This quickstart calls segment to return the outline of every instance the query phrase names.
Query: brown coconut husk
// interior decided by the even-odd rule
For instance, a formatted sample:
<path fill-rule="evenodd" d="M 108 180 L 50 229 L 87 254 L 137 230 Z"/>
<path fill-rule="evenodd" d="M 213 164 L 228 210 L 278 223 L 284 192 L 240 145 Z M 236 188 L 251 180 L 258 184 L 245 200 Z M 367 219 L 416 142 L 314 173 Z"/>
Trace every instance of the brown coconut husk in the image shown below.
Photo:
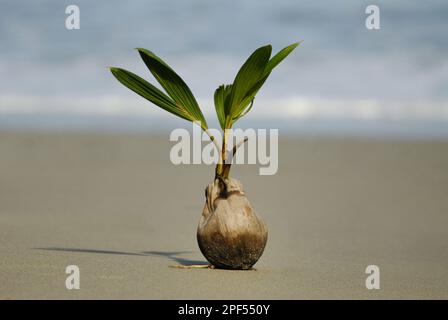
<path fill-rule="evenodd" d="M 225 178 L 220 177 L 206 187 L 206 201 L 199 224 L 197 232 L 197 238 L 200 249 L 207 260 L 216 268 L 233 269 L 251 269 L 263 253 L 267 240 L 267 228 L 264 222 L 256 213 L 249 201 L 246 197 L 241 182 L 235 179 Z"/>

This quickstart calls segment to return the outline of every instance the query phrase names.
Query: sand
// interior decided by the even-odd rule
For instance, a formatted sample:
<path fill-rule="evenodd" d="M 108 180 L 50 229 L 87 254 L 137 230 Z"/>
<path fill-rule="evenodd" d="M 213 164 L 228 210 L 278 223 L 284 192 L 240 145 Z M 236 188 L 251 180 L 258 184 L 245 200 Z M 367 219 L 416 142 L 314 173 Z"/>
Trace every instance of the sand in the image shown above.
<path fill-rule="evenodd" d="M 260 176 L 256 165 L 235 167 L 231 174 L 242 181 L 250 200 L 269 227 L 268 245 L 254 272 L 199 269 L 172 269 L 169 265 L 206 263 L 196 244 L 196 228 L 204 201 L 204 189 L 213 176 L 213 168 L 205 165 L 172 165 L 169 161 L 170 143 L 167 136 L 48 133 L 0 133 L 0 299 L 107 299 L 111 298 L 164 299 L 311 299 L 448 298 L 448 141 L 301 138 L 280 139 L 279 172 L 274 176 Z M 67 290 L 65 268 L 72 264 L 80 266 L 80 290 Z M 373 264 L 380 268 L 380 290 L 367 290 L 365 268 Z"/>

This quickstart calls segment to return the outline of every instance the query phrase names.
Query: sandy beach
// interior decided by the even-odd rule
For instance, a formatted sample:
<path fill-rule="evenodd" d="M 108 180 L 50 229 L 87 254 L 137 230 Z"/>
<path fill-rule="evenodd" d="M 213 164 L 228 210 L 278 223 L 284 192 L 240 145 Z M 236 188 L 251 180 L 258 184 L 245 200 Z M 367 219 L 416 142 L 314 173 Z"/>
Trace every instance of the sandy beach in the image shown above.
<path fill-rule="evenodd" d="M 213 178 L 213 167 L 205 165 L 174 166 L 169 160 L 170 143 L 168 136 L 56 133 L 0 133 L 0 299 L 236 299 L 321 299 L 448 298 L 448 141 L 435 141 L 323 138 L 281 138 L 279 148 L 279 172 L 273 176 L 259 176 L 257 165 L 235 166 L 230 175 L 241 180 L 254 207 L 265 220 L 269 229 L 269 240 L 264 254 L 256 266 L 257 271 L 234 271 L 199 269 L 173 269 L 171 265 L 205 264 L 196 242 L 196 229 L 204 202 L 204 188 Z M 365 286 L 367 265 L 377 265 L 381 271 L 381 290 L 367 290 Z M 81 289 L 67 291 L 65 267 L 72 264 L 80 267 Z"/>

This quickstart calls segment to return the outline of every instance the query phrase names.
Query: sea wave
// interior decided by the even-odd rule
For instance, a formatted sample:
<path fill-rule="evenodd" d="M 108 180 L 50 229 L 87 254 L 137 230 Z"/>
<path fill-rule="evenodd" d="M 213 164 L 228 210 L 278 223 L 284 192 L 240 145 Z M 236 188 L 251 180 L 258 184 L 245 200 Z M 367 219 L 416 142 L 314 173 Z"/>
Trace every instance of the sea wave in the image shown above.
<path fill-rule="evenodd" d="M 257 118 L 267 119 L 274 118 L 316 119 L 373 120 L 439 120 L 448 121 L 448 101 L 439 102 L 429 101 L 417 101 L 411 102 L 376 100 L 345 100 L 295 97 L 282 99 L 265 99 L 255 102 L 250 114 Z M 0 114 L 9 114 L 24 115 L 43 114 L 109 116 L 169 116 L 166 112 L 138 97 L 127 97 L 111 95 L 84 97 L 46 96 L 0 95 Z M 214 116 L 213 100 L 198 99 L 204 113 L 207 117 Z"/>

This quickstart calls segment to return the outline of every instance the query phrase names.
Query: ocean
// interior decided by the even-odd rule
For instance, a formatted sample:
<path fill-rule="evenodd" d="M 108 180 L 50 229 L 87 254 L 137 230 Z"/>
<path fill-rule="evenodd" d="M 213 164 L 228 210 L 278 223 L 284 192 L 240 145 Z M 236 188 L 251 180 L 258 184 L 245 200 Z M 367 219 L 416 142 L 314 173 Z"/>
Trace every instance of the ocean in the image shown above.
<path fill-rule="evenodd" d="M 283 129 L 287 133 L 374 135 L 448 136 L 448 43 L 446 35 L 448 28 L 448 1 L 337 1 L 295 1 L 291 0 L 269 1 L 256 0 L 234 1 L 179 0 L 125 1 L 107 0 L 48 1 L 1 0 L 0 6 L 0 130 L 20 129 L 95 130 L 169 130 L 174 125 L 187 125 L 172 119 L 171 115 L 151 104 L 120 85 L 109 72 L 108 66 L 118 66 L 130 70 L 155 83 L 133 47 L 145 47 L 156 53 L 172 66 L 190 86 L 209 122 L 216 125 L 213 102 L 213 92 L 220 84 L 231 83 L 241 65 L 255 48 L 271 43 L 275 52 L 294 42 L 303 40 L 302 45 L 276 68 L 257 96 L 253 108 L 240 125 Z M 80 30 L 66 30 L 66 7 L 73 3 L 80 8 Z M 380 30 L 370 30 L 365 27 L 366 7 L 374 3 L 380 10 Z"/>

